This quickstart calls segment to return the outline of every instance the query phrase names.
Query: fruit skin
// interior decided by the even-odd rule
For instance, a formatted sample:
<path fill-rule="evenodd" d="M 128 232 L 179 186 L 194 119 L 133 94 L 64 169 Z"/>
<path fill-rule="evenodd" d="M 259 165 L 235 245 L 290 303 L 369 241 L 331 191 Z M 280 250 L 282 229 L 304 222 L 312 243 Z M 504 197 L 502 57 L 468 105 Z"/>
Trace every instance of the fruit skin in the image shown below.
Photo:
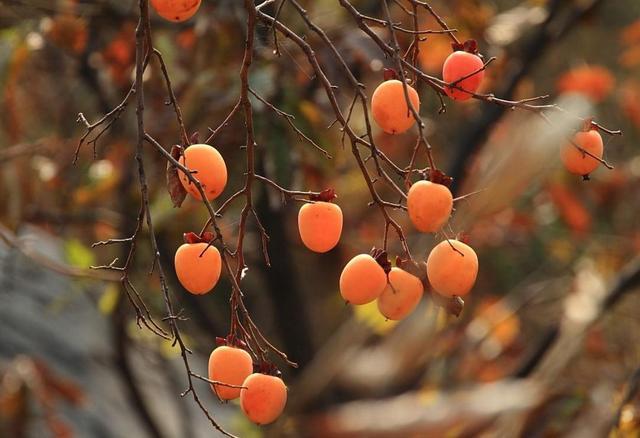
<path fill-rule="evenodd" d="M 284 383 L 280 378 L 259 373 L 253 373 L 246 378 L 242 385 L 244 387 L 240 393 L 240 402 L 242 410 L 249 420 L 260 425 L 270 424 L 278 418 L 284 409 L 287 399 L 287 389 Z"/>
<path fill-rule="evenodd" d="M 448 83 L 451 83 L 474 72 L 483 67 L 484 63 L 480 57 L 474 54 L 462 51 L 456 51 L 447 57 L 443 65 L 443 80 Z M 464 101 L 469 99 L 473 96 L 468 92 L 475 93 L 479 87 L 484 77 L 484 69 L 463 80 L 455 85 L 467 91 L 463 91 L 454 87 L 445 86 L 445 90 L 448 96 L 455 100 Z"/>
<path fill-rule="evenodd" d="M 391 320 L 401 320 L 412 312 L 418 304 L 423 294 L 423 285 L 419 278 L 399 268 L 393 267 L 388 275 L 389 283 L 377 300 L 378 308 L 382 315 Z"/>
<path fill-rule="evenodd" d="M 351 259 L 344 268 L 340 277 L 340 291 L 344 300 L 352 304 L 359 305 L 368 303 L 378 298 L 385 288 L 387 284 L 387 277 L 382 267 L 378 264 L 374 258 L 367 254 L 360 254 Z"/>
<path fill-rule="evenodd" d="M 449 239 L 442 242 L 435 246 L 429 255 L 427 261 L 427 274 L 429 281 L 434 289 L 441 295 L 450 297 L 455 296 L 464 296 L 470 291 L 474 284 L 478 273 L 478 259 L 474 250 L 464 243 L 454 239 Z"/>
<path fill-rule="evenodd" d="M 197 144 L 186 148 L 183 155 L 179 160 L 180 164 L 191 170 L 197 172 L 192 174 L 201 184 L 208 200 L 211 201 L 218 197 L 223 191 L 227 182 L 227 170 L 225 162 L 222 156 L 214 147 L 204 144 Z M 197 200 L 203 200 L 195 184 L 191 183 L 184 172 L 179 171 L 180 181 L 187 192 Z"/>
<path fill-rule="evenodd" d="M 599 167 L 600 162 L 594 158 L 584 153 L 569 142 L 565 145 L 561 151 L 561 159 L 566 169 L 571 173 L 584 176 L 589 174 Z M 576 144 L 588 152 L 599 158 L 603 157 L 603 141 L 599 132 L 595 130 L 591 130 L 586 132 L 580 132 L 576 133 L 572 140 Z"/>
<path fill-rule="evenodd" d="M 413 126 L 415 120 L 406 102 L 404 94 L 404 88 L 402 82 L 397 80 L 389 80 L 380 84 L 373 93 L 371 100 L 371 110 L 372 116 L 376 123 L 386 132 L 390 134 L 398 134 L 406 131 Z M 412 87 L 407 84 L 407 92 L 410 100 L 416 112 L 419 112 L 420 100 L 417 91 Z"/>
<path fill-rule="evenodd" d="M 441 184 L 436 184 L 429 181 L 418 181 L 412 185 L 408 193 L 407 200 L 407 207 L 409 216 L 415 228 L 422 232 L 436 232 L 446 223 L 451 214 L 453 206 L 453 197 L 450 190 L 445 186 Z"/>
<path fill-rule="evenodd" d="M 208 246 L 208 243 L 199 243 L 191 244 L 185 243 L 178 248 L 175 255 L 175 270 L 178 278 L 183 287 L 192 294 L 199 295 L 209 292 L 217 283 L 220 277 L 221 271 L 221 257 L 217 248 L 213 246 Z"/>
<path fill-rule="evenodd" d="M 151 5 L 161 17 L 174 22 L 181 22 L 190 19 L 198 10 L 201 4 L 201 0 L 151 0 Z"/>
<path fill-rule="evenodd" d="M 333 203 L 320 201 L 313 203 L 309 203 L 302 206 L 299 212 L 298 219 L 298 227 L 300 236 L 305 246 L 309 249 L 315 252 L 322 253 L 328 252 L 336 246 L 340 239 L 343 225 L 343 215 L 339 206 Z"/>
<path fill-rule="evenodd" d="M 252 359 L 248 352 L 242 349 L 229 346 L 221 346 L 214 349 L 210 356 L 208 364 L 208 375 L 210 380 L 233 385 L 241 386 L 247 377 L 253 373 L 253 366 Z M 219 398 L 223 400 L 230 400 L 240 397 L 240 388 L 233 388 L 220 385 L 211 385 L 212 390 L 216 393 Z"/>

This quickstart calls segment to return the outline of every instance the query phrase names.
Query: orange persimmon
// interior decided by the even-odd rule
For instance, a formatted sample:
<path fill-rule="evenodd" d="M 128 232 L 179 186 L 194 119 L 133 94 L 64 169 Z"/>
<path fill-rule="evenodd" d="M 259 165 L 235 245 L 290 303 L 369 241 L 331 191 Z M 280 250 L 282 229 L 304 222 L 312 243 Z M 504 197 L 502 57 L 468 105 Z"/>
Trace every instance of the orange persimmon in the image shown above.
<path fill-rule="evenodd" d="M 204 242 L 202 243 L 186 243 L 180 246 L 176 252 L 175 257 L 175 269 L 178 279 L 184 288 L 193 294 L 200 295 L 209 292 L 217 283 L 220 277 L 221 271 L 221 257 L 217 248 Z"/>
<path fill-rule="evenodd" d="M 390 134 L 397 134 L 405 132 L 412 127 L 415 122 L 415 118 L 411 112 L 405 98 L 403 83 L 401 81 L 393 79 L 381 83 L 374 92 L 371 99 L 371 110 L 372 116 L 376 123 L 386 132 Z M 420 104 L 420 100 L 417 92 L 412 86 L 406 85 L 407 93 L 410 101 L 414 109 L 419 112 Z"/>
<path fill-rule="evenodd" d="M 225 162 L 218 150 L 211 146 L 204 144 L 198 144 L 187 147 L 179 160 L 180 164 L 193 171 L 192 176 L 200 182 L 208 200 L 210 201 L 218 197 L 223 191 L 226 185 L 227 179 L 227 170 Z M 197 200 L 203 200 L 195 184 L 190 181 L 184 172 L 179 171 L 180 180 L 188 193 Z"/>
<path fill-rule="evenodd" d="M 257 373 L 253 373 L 246 378 L 242 385 L 243 387 L 240 393 L 240 401 L 242 410 L 249 420 L 256 424 L 263 425 L 272 423 L 280 416 L 286 404 L 287 398 L 287 389 L 283 381 L 278 377 Z"/>
<path fill-rule="evenodd" d="M 484 70 L 480 70 L 484 64 L 481 58 L 475 54 L 463 51 L 456 51 L 447 57 L 443 65 L 443 80 L 450 84 L 455 83 L 455 87 L 446 86 L 445 90 L 448 96 L 455 100 L 465 101 L 471 98 L 473 93 L 477 91 L 484 77 Z"/>
<path fill-rule="evenodd" d="M 451 213 L 453 206 L 453 197 L 450 190 L 446 186 L 428 181 L 418 181 L 412 185 L 408 193 L 407 200 L 407 204 L 408 214 L 415 228 L 422 232 L 436 232 L 446 223 Z"/>
<path fill-rule="evenodd" d="M 248 352 L 242 349 L 229 346 L 219 346 L 213 350 L 210 356 L 208 364 L 208 375 L 210 380 L 230 385 L 241 386 L 246 378 L 253 372 L 253 364 L 252 359 Z M 221 400 L 230 400 L 240 397 L 240 388 L 234 388 L 222 385 L 211 384 L 211 388 Z"/>
<path fill-rule="evenodd" d="M 561 159 L 566 169 L 571 173 L 585 176 L 597 169 L 600 163 L 594 156 L 601 159 L 603 155 L 603 141 L 601 136 L 597 130 L 590 130 L 586 132 L 579 132 L 574 135 L 572 142 L 568 142 L 561 150 Z M 577 149 L 576 145 L 585 150 Z M 589 152 L 593 156 L 589 155 L 583 151 Z"/>
<path fill-rule="evenodd" d="M 450 239 L 441 242 L 433 248 L 427 259 L 427 275 L 430 283 L 435 290 L 440 294 L 444 296 L 462 296 L 467 294 L 474 285 L 478 271 L 478 259 L 474 250 L 469 246 L 464 243 L 454 239 Z"/>
<path fill-rule="evenodd" d="M 339 206 L 334 203 L 319 201 L 317 202 L 304 204 L 299 211 L 298 220 L 298 228 L 301 239 L 306 247 L 315 252 L 322 253 L 328 252 L 336 246 L 339 241 L 341 235 L 343 223 L 343 215 Z"/>
<path fill-rule="evenodd" d="M 159 15 L 167 20 L 175 22 L 181 22 L 190 19 L 198 10 L 201 4 L 201 0 L 151 0 L 150 4 L 156 11 Z"/>
<path fill-rule="evenodd" d="M 387 285 L 387 277 L 384 270 L 373 257 L 367 254 L 360 254 L 351 259 L 344 268 L 340 277 L 340 292 L 345 301 L 358 305 L 369 303 L 379 297 Z"/>
<path fill-rule="evenodd" d="M 412 312 L 418 304 L 423 294 L 423 285 L 419 278 L 399 268 L 393 267 L 388 275 L 389 283 L 377 300 L 378 309 L 382 315 L 391 320 L 401 320 Z"/>

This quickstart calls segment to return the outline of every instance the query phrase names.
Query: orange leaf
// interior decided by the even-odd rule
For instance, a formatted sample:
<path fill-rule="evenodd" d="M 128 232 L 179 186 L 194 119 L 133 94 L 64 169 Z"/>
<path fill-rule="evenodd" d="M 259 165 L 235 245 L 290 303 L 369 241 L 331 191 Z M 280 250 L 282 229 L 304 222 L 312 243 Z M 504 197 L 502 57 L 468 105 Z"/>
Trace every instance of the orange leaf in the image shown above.
<path fill-rule="evenodd" d="M 561 76 L 557 82 L 557 90 L 563 93 L 581 93 L 595 102 L 601 102 L 610 94 L 614 87 L 615 83 L 615 79 L 609 70 L 601 66 L 594 66 L 584 65 L 586 66 L 577 67 L 567 72 Z"/>
<path fill-rule="evenodd" d="M 590 230 L 592 223 L 592 219 L 589 212 L 578 197 L 565 186 L 560 184 L 551 184 L 548 188 L 548 192 L 559 214 L 563 220 L 572 230 L 578 234 L 583 234 Z"/>

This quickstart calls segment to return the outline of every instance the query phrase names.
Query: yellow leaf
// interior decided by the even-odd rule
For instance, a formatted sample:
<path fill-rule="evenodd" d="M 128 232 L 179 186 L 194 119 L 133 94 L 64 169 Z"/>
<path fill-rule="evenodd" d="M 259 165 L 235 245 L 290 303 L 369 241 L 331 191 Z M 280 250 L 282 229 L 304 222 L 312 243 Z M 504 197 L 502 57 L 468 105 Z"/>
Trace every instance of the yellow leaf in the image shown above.
<path fill-rule="evenodd" d="M 98 308 L 100 312 L 105 315 L 111 314 L 114 310 L 118 302 L 120 294 L 118 287 L 114 284 L 110 284 L 105 290 L 101 296 L 98 303 Z"/>
<path fill-rule="evenodd" d="M 173 340 L 162 339 L 160 345 L 160 353 L 164 358 L 169 359 L 174 359 L 180 356 L 181 353 L 179 345 L 176 342 L 175 346 Z M 191 344 L 191 339 L 188 335 L 181 334 L 181 336 L 186 346 L 187 345 Z"/>
<path fill-rule="evenodd" d="M 367 304 L 354 306 L 354 311 L 356 319 L 368 326 L 376 333 L 383 335 L 393 329 L 397 323 L 396 321 L 387 320 L 379 311 L 377 306 L 377 302 L 374 301 Z"/>
<path fill-rule="evenodd" d="M 305 100 L 300 102 L 299 110 L 310 123 L 316 125 L 322 121 L 322 117 L 317 106 L 313 103 L 309 101 Z"/>
<path fill-rule="evenodd" d="M 83 243 L 76 239 L 72 239 L 65 242 L 65 255 L 68 263 L 74 266 L 87 268 L 94 264 L 95 264 L 95 256 L 91 249 L 84 245 Z"/>

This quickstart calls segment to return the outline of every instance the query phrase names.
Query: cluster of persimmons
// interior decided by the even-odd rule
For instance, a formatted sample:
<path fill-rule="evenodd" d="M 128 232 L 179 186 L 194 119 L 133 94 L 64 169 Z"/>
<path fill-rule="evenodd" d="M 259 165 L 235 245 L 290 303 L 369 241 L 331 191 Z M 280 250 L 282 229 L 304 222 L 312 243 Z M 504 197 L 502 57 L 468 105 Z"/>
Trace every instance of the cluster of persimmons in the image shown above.
<path fill-rule="evenodd" d="M 279 417 L 286 403 L 287 389 L 280 377 L 261 372 L 254 373 L 254 368 L 264 371 L 264 367 L 254 366 L 251 356 L 239 342 L 229 342 L 212 350 L 209 362 L 209 376 L 214 391 L 221 400 L 239 399 L 242 410 L 250 420 L 258 424 L 269 424 Z M 422 297 L 425 288 L 421 279 L 400 267 L 391 267 L 381 250 L 375 250 L 370 254 L 358 254 L 345 265 L 339 280 L 340 292 L 344 300 L 353 305 L 362 305 L 376 300 L 380 313 L 388 319 L 401 320 L 415 309 Z M 474 250 L 464 242 L 447 238 L 433 248 L 426 260 L 427 278 L 434 291 L 445 297 L 465 296 L 473 288 L 478 271 L 478 259 Z M 178 279 L 185 289 L 194 294 L 204 294 L 212 290 L 220 279 L 222 263 L 220 252 L 208 239 L 188 233 L 175 255 L 175 268 Z M 318 196 L 312 197 L 299 209 L 298 226 L 302 243 L 310 250 L 319 253 L 328 252 L 338 244 L 342 233 L 343 217 L 340 207 L 333 202 L 335 197 L 332 191 L 327 191 Z M 420 108 L 420 101 L 417 91 L 407 83 L 392 78 L 381 83 L 371 97 L 371 114 L 378 126 L 388 134 L 400 134 L 412 128 Z M 422 180 L 413 184 L 408 191 L 406 206 L 411 223 L 420 233 L 438 233 L 452 214 L 454 200 L 449 187 L 436 181 Z M 454 45 L 454 51 L 444 62 L 442 75 L 447 95 L 453 100 L 464 101 L 474 97 L 483 79 L 485 66 L 473 44 Z M 227 183 L 227 169 L 224 159 L 216 148 L 205 143 L 187 146 L 179 162 L 197 178 L 207 199 L 211 202 L 222 193 Z M 602 138 L 596 130 L 586 130 L 575 135 L 561 151 L 561 160 L 570 172 L 586 176 L 598 167 L 603 151 Z M 150 0 L 158 15 L 172 21 L 184 21 L 194 16 L 202 0 Z M 197 200 L 202 201 L 201 193 L 185 173 L 179 172 L 181 182 L 187 192 Z"/>

